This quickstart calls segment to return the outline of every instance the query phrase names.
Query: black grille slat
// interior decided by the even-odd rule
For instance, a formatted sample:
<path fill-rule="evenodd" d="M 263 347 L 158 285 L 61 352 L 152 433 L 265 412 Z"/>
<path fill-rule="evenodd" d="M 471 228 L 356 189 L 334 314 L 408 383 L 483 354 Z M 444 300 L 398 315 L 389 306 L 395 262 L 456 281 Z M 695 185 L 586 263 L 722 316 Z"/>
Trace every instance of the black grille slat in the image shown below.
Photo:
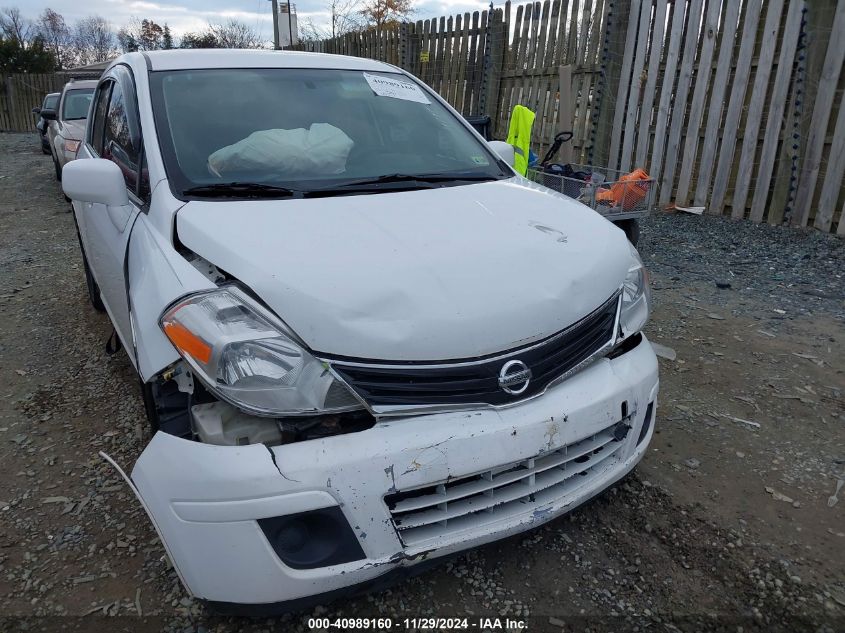
<path fill-rule="evenodd" d="M 589 357 L 596 349 L 601 347 L 609 338 L 604 328 L 591 336 L 585 337 L 579 341 L 579 345 L 573 346 L 575 349 L 570 350 L 569 354 L 565 356 L 558 354 L 552 359 L 542 362 L 535 366 L 536 370 L 532 368 L 536 378 L 541 380 L 546 377 L 548 377 L 550 373 L 556 376 L 567 371 Z M 609 326 L 612 330 L 612 321 Z"/>
<path fill-rule="evenodd" d="M 560 365 L 594 347 L 599 340 L 602 343 L 606 342 L 608 338 L 607 334 L 613 323 L 609 323 L 598 328 L 594 331 L 581 332 L 579 337 L 555 353 L 537 362 L 533 367 L 541 367 L 551 365 Z M 587 352 L 587 355 L 592 352 Z"/>
<path fill-rule="evenodd" d="M 504 405 L 535 395 L 545 389 L 551 381 L 574 368 L 611 341 L 615 324 L 618 301 L 617 293 L 598 309 L 575 325 L 532 346 L 512 351 L 489 360 L 457 361 L 441 366 L 426 366 L 422 363 L 412 362 L 387 366 L 352 365 L 341 361 L 332 362 L 333 368 L 358 394 L 372 406 L 410 406 L 476 404 Z M 515 395 L 506 393 L 498 384 L 498 374 L 504 364 L 510 360 L 520 360 L 532 370 L 532 377 L 525 392 Z"/>
<path fill-rule="evenodd" d="M 485 391 L 491 388 L 498 388 L 497 378 L 485 378 L 482 379 L 456 380 L 438 383 L 421 381 L 417 381 L 381 383 L 361 380 L 355 382 L 356 388 L 370 392 L 397 391 L 406 392 L 411 385 L 420 392 L 453 391 L 479 391 Z"/>

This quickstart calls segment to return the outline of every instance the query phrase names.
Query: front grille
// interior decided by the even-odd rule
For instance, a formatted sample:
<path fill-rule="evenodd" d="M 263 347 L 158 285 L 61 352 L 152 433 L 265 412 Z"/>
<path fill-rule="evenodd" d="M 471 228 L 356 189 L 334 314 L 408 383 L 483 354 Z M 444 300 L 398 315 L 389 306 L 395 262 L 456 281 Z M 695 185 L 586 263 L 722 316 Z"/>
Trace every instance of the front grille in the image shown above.
<path fill-rule="evenodd" d="M 371 407 L 483 404 L 505 405 L 540 393 L 554 380 L 576 368 L 613 340 L 619 294 L 617 293 L 596 310 L 574 325 L 540 342 L 490 358 L 467 361 L 453 361 L 435 366 L 429 363 L 413 362 L 387 366 L 383 364 L 353 364 L 342 361 L 331 362 L 334 369 Z M 505 363 L 518 359 L 532 371 L 527 389 L 518 394 L 509 394 L 499 386 L 499 374 Z"/>
<path fill-rule="evenodd" d="M 415 547 L 433 538 L 442 539 L 463 530 L 480 526 L 512 516 L 533 512 L 542 515 L 542 507 L 572 494 L 598 476 L 617 460 L 615 456 L 624 443 L 614 438 L 615 425 L 578 442 L 551 452 L 484 472 L 413 490 L 396 492 L 385 497 L 395 527 L 405 547 Z"/>

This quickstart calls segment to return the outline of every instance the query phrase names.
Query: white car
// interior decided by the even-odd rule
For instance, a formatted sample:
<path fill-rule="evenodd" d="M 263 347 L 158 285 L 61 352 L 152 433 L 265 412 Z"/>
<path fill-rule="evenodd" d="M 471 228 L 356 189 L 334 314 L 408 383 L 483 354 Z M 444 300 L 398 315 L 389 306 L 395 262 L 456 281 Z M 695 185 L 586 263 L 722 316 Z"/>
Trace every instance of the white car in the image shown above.
<path fill-rule="evenodd" d="M 222 612 L 266 613 L 303 608 L 408 575 L 448 555 L 536 527 L 571 510 L 626 475 L 643 456 L 652 437 L 658 387 L 657 357 L 641 331 L 649 315 L 647 276 L 637 253 L 619 229 L 585 206 L 515 175 L 510 145 L 486 142 L 432 90 L 392 65 L 351 57 L 289 52 L 210 50 L 131 53 L 116 59 L 99 81 L 80 158 L 64 167 L 63 188 L 74 204 L 92 303 L 106 310 L 140 377 L 154 435 L 127 479 L 148 512 L 188 592 Z"/>
<path fill-rule="evenodd" d="M 61 93 L 57 108 L 53 109 L 48 108 L 42 109 L 40 113 L 41 117 L 48 121 L 46 135 L 53 161 L 56 179 L 61 180 L 62 168 L 68 163 L 75 159 L 82 139 L 85 135 L 86 119 L 90 106 L 94 89 L 98 82 L 94 80 L 72 81 L 65 84 Z"/>

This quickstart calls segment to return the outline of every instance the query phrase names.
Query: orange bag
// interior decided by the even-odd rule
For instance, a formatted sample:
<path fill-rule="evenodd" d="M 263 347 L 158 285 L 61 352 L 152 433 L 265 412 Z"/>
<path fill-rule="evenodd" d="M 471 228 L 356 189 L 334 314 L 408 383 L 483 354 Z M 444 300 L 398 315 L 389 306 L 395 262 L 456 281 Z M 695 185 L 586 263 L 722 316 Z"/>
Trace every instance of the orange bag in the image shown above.
<path fill-rule="evenodd" d="M 620 206 L 625 210 L 631 210 L 641 204 L 650 189 L 651 181 L 647 173 L 639 167 L 632 172 L 624 175 L 608 189 L 599 189 L 596 194 L 596 201 L 605 203 L 615 207 Z"/>

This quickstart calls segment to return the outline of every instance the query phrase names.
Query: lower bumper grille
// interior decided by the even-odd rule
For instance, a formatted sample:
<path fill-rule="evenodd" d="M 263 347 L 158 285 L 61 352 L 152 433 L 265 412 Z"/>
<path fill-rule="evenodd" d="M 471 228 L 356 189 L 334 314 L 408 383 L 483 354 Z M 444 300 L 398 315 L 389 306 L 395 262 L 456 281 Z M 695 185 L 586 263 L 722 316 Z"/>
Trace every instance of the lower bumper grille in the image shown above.
<path fill-rule="evenodd" d="M 552 452 L 470 476 L 454 479 L 442 484 L 392 494 L 385 497 L 395 528 L 406 547 L 413 546 L 433 538 L 441 538 L 460 531 L 530 511 L 531 506 L 539 507 L 573 493 L 618 460 L 617 454 L 624 442 L 614 439 L 614 427 L 610 427 L 597 434 Z"/>

